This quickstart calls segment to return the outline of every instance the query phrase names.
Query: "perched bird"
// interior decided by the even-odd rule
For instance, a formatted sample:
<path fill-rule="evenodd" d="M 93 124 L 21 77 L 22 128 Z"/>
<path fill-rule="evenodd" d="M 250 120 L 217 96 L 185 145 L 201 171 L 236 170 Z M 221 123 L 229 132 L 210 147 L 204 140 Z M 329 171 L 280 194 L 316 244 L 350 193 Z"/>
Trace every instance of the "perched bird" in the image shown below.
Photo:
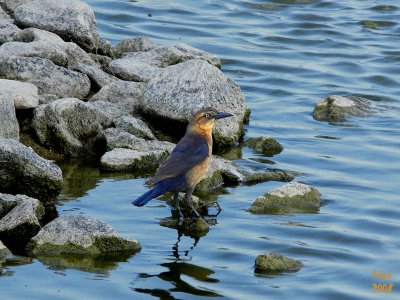
<path fill-rule="evenodd" d="M 188 125 L 184 137 L 180 140 L 167 159 L 159 166 L 154 177 L 151 178 L 146 182 L 154 185 L 154 187 L 131 203 L 136 206 L 143 206 L 152 199 L 161 195 L 167 192 L 173 192 L 176 205 L 181 217 L 178 196 L 180 192 L 186 192 L 185 199 L 196 216 L 200 217 L 191 200 L 192 194 L 196 186 L 203 178 L 207 171 L 212 153 L 212 131 L 217 119 L 229 117 L 234 115 L 224 112 L 218 112 L 215 108 L 208 107 L 202 109 L 195 113 Z"/>

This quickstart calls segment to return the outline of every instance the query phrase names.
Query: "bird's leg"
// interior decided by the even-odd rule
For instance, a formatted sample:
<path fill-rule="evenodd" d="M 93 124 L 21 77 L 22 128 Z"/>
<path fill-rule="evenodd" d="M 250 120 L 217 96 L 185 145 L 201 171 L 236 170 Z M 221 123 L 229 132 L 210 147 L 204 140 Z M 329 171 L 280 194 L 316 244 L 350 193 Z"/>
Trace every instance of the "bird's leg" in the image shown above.
<path fill-rule="evenodd" d="M 185 198 L 185 199 L 187 203 L 193 212 L 196 216 L 198 218 L 200 218 L 200 215 L 194 206 L 192 200 L 192 196 L 191 198 L 194 189 L 189 189 L 186 191 Z"/>
<path fill-rule="evenodd" d="M 179 192 L 175 192 L 174 195 L 174 196 L 173 200 L 175 204 L 178 211 L 179 219 L 180 222 L 183 218 L 183 215 L 180 208 L 179 201 Z"/>

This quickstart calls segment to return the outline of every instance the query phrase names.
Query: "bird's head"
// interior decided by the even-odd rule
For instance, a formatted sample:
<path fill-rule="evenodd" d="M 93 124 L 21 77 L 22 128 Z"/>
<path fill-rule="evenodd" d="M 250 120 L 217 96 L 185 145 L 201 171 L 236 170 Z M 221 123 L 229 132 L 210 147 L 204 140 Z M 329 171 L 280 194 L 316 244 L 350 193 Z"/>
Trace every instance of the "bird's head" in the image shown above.
<path fill-rule="evenodd" d="M 189 127 L 194 130 L 201 130 L 207 132 L 211 132 L 214 126 L 217 119 L 220 119 L 233 116 L 232 114 L 224 112 L 219 112 L 215 109 L 211 107 L 201 109 L 195 113 L 191 120 L 189 124 Z"/>

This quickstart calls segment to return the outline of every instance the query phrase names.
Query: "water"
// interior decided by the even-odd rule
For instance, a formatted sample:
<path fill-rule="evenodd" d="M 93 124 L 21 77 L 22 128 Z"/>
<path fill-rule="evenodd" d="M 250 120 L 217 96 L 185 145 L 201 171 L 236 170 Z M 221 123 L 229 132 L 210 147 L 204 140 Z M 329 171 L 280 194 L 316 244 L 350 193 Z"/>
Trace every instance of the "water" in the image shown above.
<path fill-rule="evenodd" d="M 82 213 L 97 217 L 111 224 L 125 237 L 138 239 L 144 247 L 140 253 L 122 262 L 75 264 L 66 268 L 64 264 L 17 257 L 9 258 L 4 276 L 0 277 L 0 297 L 19 299 L 96 299 L 137 299 L 141 298 L 194 299 L 206 296 L 239 299 L 377 299 L 398 299 L 400 287 L 399 195 L 400 151 L 400 76 L 400 4 L 396 1 L 271 0 L 267 1 L 165 1 L 86 0 L 95 10 L 101 35 L 115 44 L 121 39 L 138 35 L 147 35 L 162 45 L 183 42 L 218 55 L 223 61 L 223 71 L 241 86 L 252 112 L 250 125 L 246 126 L 246 137 L 272 135 L 286 147 L 281 154 L 269 159 L 273 167 L 301 172 L 300 180 L 311 184 L 322 192 L 324 204 L 317 214 L 255 215 L 245 212 L 255 198 L 282 183 L 270 182 L 253 186 L 231 187 L 218 200 L 223 209 L 207 235 L 197 240 L 185 236 L 179 237 L 177 230 L 160 226 L 160 220 L 170 215 L 170 209 L 162 201 L 154 201 L 142 209 L 131 207 L 130 201 L 145 191 L 144 179 L 126 175 L 103 174 L 90 164 L 77 162 L 63 166 L 67 185 L 57 204 L 60 214 Z M 365 118 L 354 118 L 342 125 L 314 121 L 311 114 L 316 100 L 332 94 L 357 94 L 375 100 L 375 114 Z M 254 275 L 254 260 L 257 255 L 269 251 L 278 252 L 302 261 L 305 267 L 298 273 L 264 276 Z M 372 284 L 385 282 L 371 277 L 374 270 L 392 274 L 393 293 L 384 295 L 372 294 Z M 248 160 L 262 157 L 243 147 L 242 158 Z"/>

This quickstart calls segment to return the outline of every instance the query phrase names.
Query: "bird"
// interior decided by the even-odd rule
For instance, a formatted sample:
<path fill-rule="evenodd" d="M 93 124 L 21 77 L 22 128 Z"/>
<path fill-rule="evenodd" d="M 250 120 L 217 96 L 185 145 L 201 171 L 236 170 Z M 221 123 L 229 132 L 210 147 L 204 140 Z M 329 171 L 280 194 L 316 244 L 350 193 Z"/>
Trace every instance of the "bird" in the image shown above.
<path fill-rule="evenodd" d="M 199 110 L 194 114 L 187 126 L 185 135 L 177 144 L 165 161 L 159 166 L 154 176 L 146 181 L 147 184 L 154 185 L 151 189 L 132 202 L 132 204 L 139 207 L 143 206 L 151 200 L 168 192 L 173 192 L 174 196 L 173 200 L 176 204 L 177 209 L 181 218 L 183 216 L 180 210 L 179 201 L 179 192 L 185 192 L 185 200 L 196 217 L 200 217 L 192 202 L 191 197 L 196 186 L 204 177 L 207 172 L 212 153 L 212 148 L 213 144 L 212 133 L 216 120 L 233 116 L 232 114 L 225 112 L 220 112 L 210 106 Z"/>

